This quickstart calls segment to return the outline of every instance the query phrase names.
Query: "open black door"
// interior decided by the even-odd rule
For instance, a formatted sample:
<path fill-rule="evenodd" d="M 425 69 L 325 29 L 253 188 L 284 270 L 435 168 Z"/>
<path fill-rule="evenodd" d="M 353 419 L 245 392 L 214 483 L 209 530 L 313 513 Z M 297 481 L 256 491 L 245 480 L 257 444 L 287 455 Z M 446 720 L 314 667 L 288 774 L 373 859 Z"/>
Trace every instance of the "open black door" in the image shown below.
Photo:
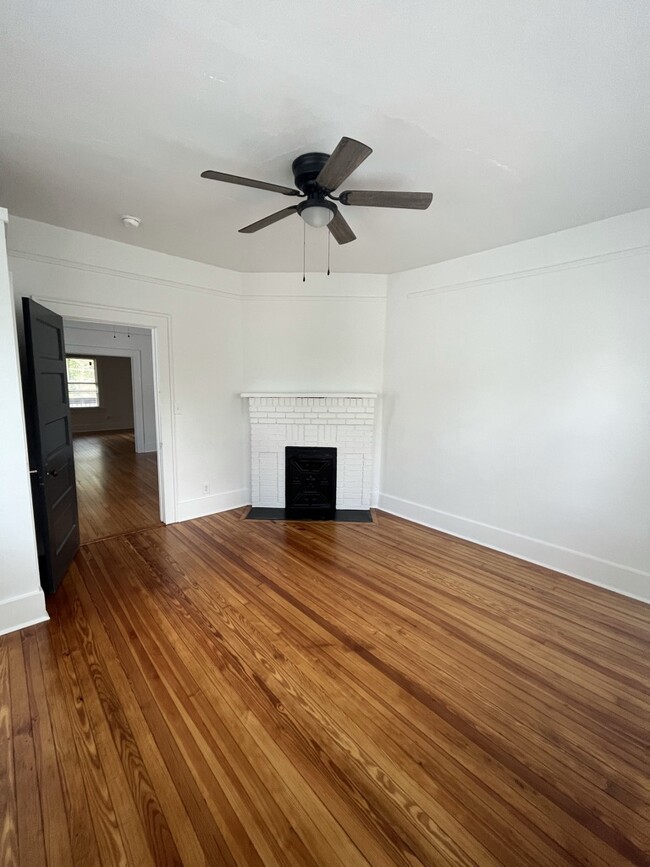
<path fill-rule="evenodd" d="M 42 587 L 48 594 L 55 591 L 79 547 L 79 533 L 73 447 L 68 397 L 63 321 L 60 316 L 27 298 L 23 298 L 27 366 L 25 382 L 25 405 L 27 416 L 28 440 L 40 575 Z"/>

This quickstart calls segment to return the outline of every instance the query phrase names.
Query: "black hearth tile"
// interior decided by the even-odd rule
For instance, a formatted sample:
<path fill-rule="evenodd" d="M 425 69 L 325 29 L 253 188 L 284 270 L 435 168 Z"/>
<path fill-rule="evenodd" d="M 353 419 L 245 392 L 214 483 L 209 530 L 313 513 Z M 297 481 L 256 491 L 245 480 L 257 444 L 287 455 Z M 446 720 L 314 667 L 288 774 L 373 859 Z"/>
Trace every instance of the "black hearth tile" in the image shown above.
<path fill-rule="evenodd" d="M 336 510 L 335 515 L 335 521 L 355 523 L 372 523 L 373 521 L 371 513 L 369 510 Z"/>
<path fill-rule="evenodd" d="M 251 507 L 245 519 L 258 520 L 283 521 L 293 519 L 287 519 L 285 509 L 279 508 Z M 372 523 L 372 516 L 370 510 L 336 510 L 334 520 L 336 522 L 359 523 Z M 312 520 L 319 521 L 324 519 L 300 519 L 303 520 Z"/>

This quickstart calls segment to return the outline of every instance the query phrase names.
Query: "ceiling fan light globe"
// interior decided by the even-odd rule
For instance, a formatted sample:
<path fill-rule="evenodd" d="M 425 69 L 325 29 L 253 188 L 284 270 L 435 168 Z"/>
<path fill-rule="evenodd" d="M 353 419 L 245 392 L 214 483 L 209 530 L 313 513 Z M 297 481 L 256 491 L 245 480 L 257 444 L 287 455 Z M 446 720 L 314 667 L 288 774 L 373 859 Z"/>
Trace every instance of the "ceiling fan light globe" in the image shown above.
<path fill-rule="evenodd" d="M 333 217 L 335 212 L 326 206 L 317 205 L 313 205 L 308 207 L 304 207 L 300 212 L 301 216 L 306 223 L 314 228 L 318 228 L 327 226 Z"/>

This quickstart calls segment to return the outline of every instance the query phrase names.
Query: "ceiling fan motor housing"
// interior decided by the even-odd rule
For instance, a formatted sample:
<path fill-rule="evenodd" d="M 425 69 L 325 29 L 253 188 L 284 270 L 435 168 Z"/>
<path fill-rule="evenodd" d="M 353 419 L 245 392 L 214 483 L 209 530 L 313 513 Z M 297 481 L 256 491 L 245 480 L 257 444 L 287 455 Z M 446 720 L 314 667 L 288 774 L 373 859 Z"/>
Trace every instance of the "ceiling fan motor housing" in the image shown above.
<path fill-rule="evenodd" d="M 329 158 L 329 154 L 317 152 L 310 152 L 297 157 L 292 164 L 292 170 L 296 187 L 308 195 L 320 191 L 315 182 L 321 170 Z"/>

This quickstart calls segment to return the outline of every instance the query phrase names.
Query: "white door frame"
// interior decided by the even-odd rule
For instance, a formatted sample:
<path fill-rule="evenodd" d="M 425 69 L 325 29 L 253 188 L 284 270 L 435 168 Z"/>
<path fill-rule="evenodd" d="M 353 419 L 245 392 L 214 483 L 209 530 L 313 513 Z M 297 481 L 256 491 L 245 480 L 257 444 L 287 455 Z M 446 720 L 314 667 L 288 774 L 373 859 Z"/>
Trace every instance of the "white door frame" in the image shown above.
<path fill-rule="evenodd" d="M 163 523 L 167 524 L 176 522 L 177 504 L 176 446 L 173 407 L 173 386 L 171 332 L 171 318 L 167 315 L 110 306 L 43 297 L 32 295 L 33 300 L 61 315 L 64 319 L 91 323 L 91 322 L 151 329 L 156 417 L 160 518 Z"/>

